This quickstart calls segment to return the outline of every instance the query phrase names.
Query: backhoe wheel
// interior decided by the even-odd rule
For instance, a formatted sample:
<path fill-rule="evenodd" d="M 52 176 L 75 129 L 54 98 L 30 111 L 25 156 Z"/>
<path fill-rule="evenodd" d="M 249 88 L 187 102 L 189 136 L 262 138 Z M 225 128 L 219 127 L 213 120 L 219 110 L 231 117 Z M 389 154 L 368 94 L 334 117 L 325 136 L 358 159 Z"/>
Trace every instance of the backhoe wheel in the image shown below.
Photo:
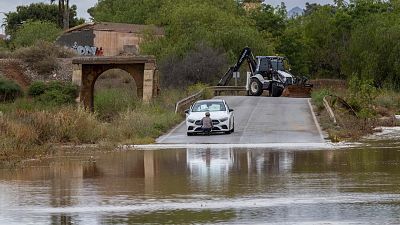
<path fill-rule="evenodd" d="M 255 96 L 260 96 L 262 94 L 263 90 L 262 91 L 262 86 L 261 82 L 257 79 L 253 78 L 255 79 L 251 79 L 250 84 L 250 91 L 249 89 L 250 95 Z"/>
<path fill-rule="evenodd" d="M 272 97 L 280 97 L 282 95 L 283 91 L 284 90 L 280 87 L 276 85 L 278 84 L 274 82 L 273 84 L 272 82 L 271 89 L 272 89 L 271 92 Z"/>

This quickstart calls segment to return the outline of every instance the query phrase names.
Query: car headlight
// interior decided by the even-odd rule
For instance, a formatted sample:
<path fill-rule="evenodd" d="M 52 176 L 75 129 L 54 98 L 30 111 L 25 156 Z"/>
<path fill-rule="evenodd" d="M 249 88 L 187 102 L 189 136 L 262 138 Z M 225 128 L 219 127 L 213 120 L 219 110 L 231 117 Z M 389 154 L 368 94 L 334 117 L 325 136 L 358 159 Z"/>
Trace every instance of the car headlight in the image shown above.
<path fill-rule="evenodd" d="M 194 123 L 195 121 L 196 120 L 191 119 L 186 120 L 190 123 Z"/>
<path fill-rule="evenodd" d="M 220 118 L 220 122 L 224 122 L 228 120 L 230 118 L 226 117 L 221 119 Z"/>

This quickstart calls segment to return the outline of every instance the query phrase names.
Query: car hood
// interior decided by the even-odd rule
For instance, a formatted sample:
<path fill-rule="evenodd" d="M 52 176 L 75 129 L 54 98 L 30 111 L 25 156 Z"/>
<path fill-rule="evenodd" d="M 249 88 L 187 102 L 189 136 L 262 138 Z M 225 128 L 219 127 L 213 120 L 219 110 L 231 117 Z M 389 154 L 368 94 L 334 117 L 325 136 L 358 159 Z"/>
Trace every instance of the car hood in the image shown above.
<path fill-rule="evenodd" d="M 210 112 L 210 115 L 211 119 L 221 119 L 225 117 L 229 117 L 229 114 L 227 112 L 223 111 L 218 111 L 214 112 Z M 201 120 L 204 116 L 205 118 L 205 112 L 192 112 L 186 117 L 195 120 Z"/>

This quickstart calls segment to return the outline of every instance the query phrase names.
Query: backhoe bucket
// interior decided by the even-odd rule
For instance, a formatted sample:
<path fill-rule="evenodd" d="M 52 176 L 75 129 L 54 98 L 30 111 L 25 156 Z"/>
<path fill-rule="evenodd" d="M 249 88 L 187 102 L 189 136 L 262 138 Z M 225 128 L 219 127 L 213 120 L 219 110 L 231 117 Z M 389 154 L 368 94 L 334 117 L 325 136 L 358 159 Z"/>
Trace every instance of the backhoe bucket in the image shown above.
<path fill-rule="evenodd" d="M 282 96 L 284 97 L 303 98 L 307 98 L 311 97 L 312 86 L 311 84 L 308 84 L 304 85 L 288 85 L 284 90 Z"/>

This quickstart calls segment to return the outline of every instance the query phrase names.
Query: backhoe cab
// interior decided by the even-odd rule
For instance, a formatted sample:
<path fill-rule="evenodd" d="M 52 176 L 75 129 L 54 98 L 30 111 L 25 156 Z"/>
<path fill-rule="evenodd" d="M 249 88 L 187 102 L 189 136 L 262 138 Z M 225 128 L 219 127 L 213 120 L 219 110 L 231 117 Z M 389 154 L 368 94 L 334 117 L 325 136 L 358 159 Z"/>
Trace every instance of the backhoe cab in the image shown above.
<path fill-rule="evenodd" d="M 232 77 L 234 72 L 237 72 L 240 68 L 244 61 L 247 61 L 249 67 L 250 75 L 247 80 L 246 84 L 246 88 L 248 95 L 256 96 L 260 96 L 265 89 L 269 92 L 269 96 L 276 97 L 280 97 L 287 86 L 297 83 L 300 79 L 297 79 L 291 74 L 289 72 L 287 61 L 284 57 L 276 56 L 260 56 L 254 57 L 252 53 L 250 48 L 245 47 L 239 57 L 237 63 L 228 70 L 219 82 L 217 86 L 226 86 L 229 82 Z"/>

